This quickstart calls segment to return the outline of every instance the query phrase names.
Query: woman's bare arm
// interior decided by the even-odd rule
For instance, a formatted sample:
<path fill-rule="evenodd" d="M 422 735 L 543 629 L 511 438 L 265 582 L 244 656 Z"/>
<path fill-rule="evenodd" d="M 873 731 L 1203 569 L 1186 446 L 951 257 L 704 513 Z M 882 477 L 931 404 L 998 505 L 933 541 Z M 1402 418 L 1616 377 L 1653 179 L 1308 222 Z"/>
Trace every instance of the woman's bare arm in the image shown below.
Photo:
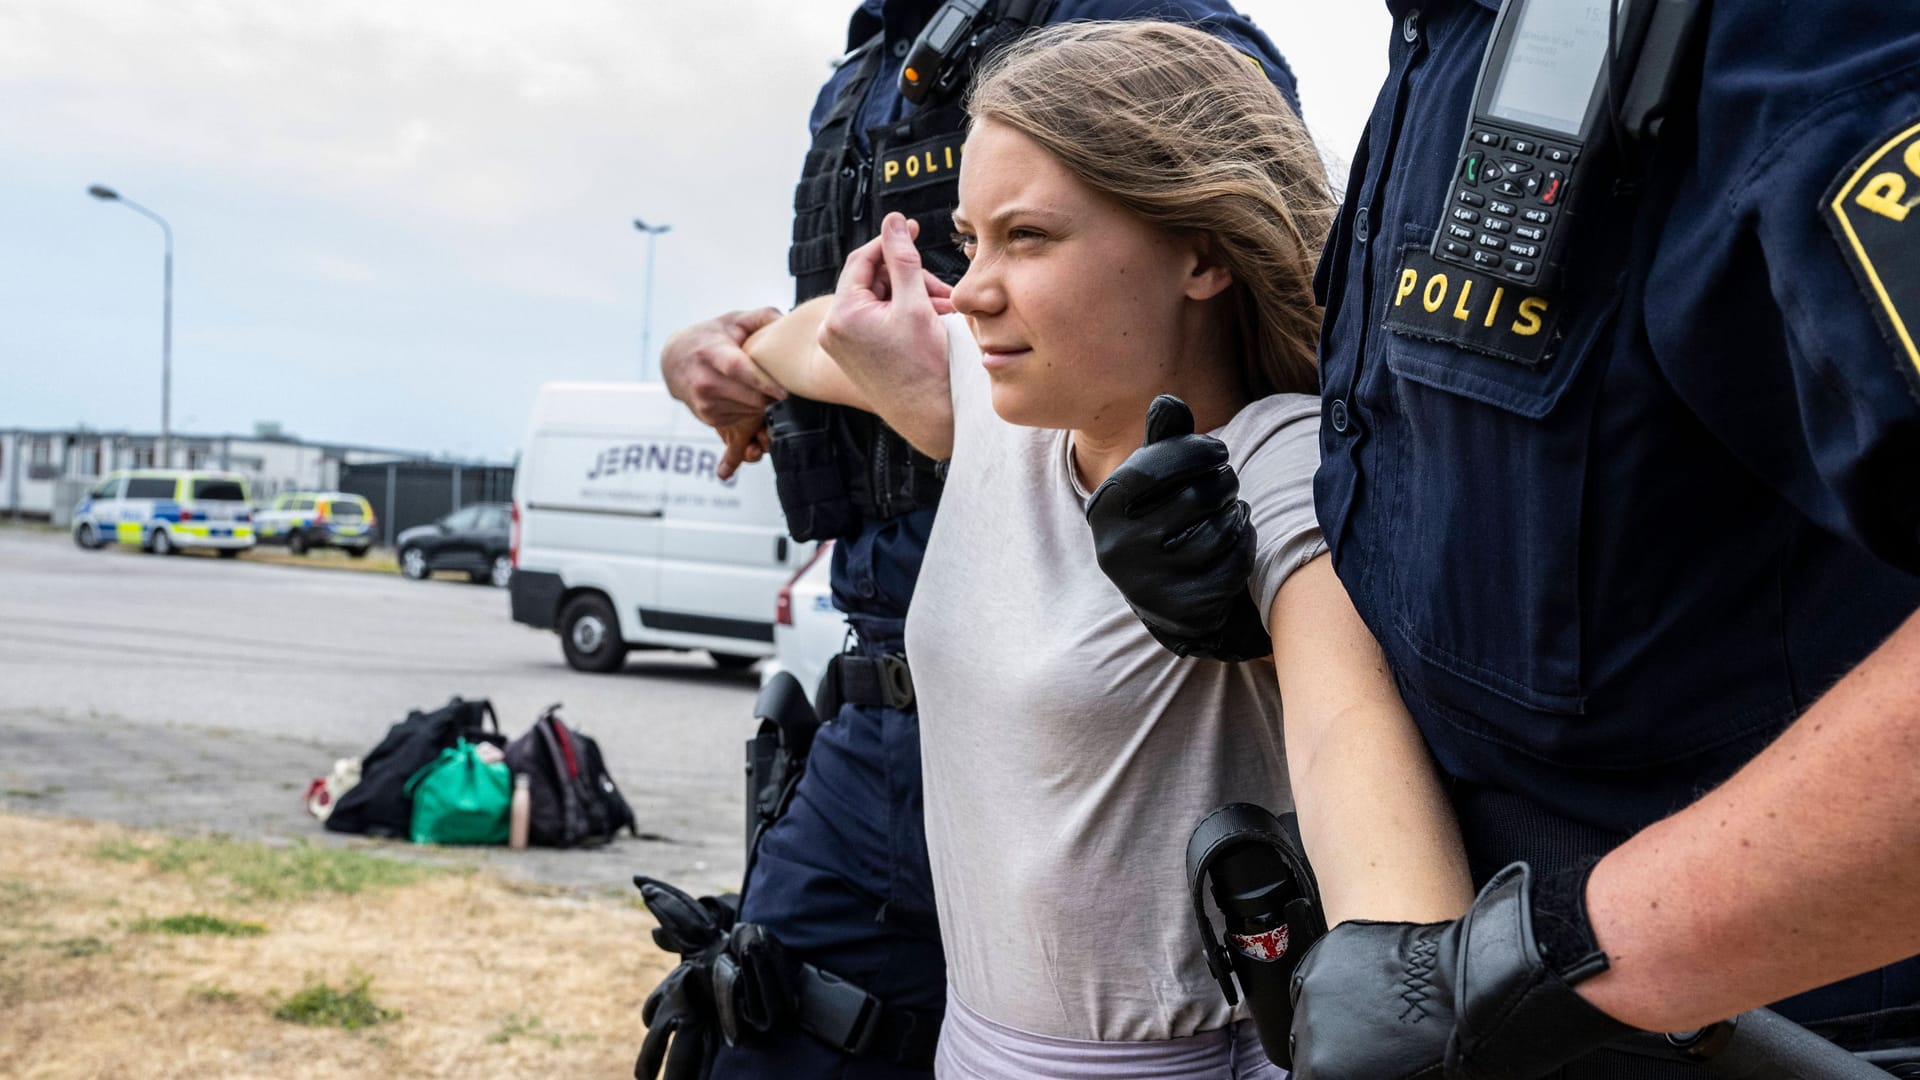
<path fill-rule="evenodd" d="M 743 347 L 756 364 L 787 391 L 814 400 L 852 406 L 876 414 L 922 453 L 941 461 L 951 455 L 953 432 L 946 331 L 939 317 L 951 311 L 950 288 L 924 271 L 907 222 L 891 223 L 882 236 L 851 254 L 834 296 L 811 300 L 749 338 Z M 731 448 L 740 436 L 723 430 Z"/>
<path fill-rule="evenodd" d="M 751 335 L 742 347 L 760 369 L 791 394 L 818 401 L 849 406 L 871 412 L 875 411 L 867 399 L 819 345 L 820 329 L 834 298 L 828 294 L 803 303 L 781 318 Z"/>
<path fill-rule="evenodd" d="M 1292 790 L 1304 842 L 1317 877 L 1329 925 L 1352 919 L 1431 922 L 1457 918 L 1474 897 L 1460 833 L 1423 741 L 1397 691 L 1382 652 L 1356 611 L 1324 554 L 1288 576 L 1277 594 L 1268 615 L 1283 709 L 1284 740 Z"/>

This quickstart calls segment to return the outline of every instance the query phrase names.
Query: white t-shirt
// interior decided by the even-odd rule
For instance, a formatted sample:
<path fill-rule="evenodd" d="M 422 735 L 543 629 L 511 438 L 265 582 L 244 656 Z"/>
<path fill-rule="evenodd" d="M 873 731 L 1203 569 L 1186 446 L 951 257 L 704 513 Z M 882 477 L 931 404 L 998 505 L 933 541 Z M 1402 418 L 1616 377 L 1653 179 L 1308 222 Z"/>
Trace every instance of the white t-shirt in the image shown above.
<path fill-rule="evenodd" d="M 1097 565 L 1067 432 L 1014 426 L 993 412 L 987 373 L 963 318 L 948 316 L 955 433 L 950 470 L 908 619 L 907 648 L 919 703 L 927 835 L 952 992 L 980 1015 L 1008 1027 L 1058 1038 L 1113 1041 L 1175 1038 L 1226 1026 L 1235 1016 L 1206 970 L 1184 875 L 1185 844 L 1206 812 L 1234 800 L 1289 810 L 1275 673 L 1271 661 L 1231 664 L 1174 656 L 1153 639 Z M 1248 405 L 1214 435 L 1226 443 L 1260 539 L 1251 592 L 1264 613 L 1286 576 L 1325 549 L 1314 514 L 1311 483 L 1318 460 L 1318 400 L 1308 395 L 1276 395 Z"/>

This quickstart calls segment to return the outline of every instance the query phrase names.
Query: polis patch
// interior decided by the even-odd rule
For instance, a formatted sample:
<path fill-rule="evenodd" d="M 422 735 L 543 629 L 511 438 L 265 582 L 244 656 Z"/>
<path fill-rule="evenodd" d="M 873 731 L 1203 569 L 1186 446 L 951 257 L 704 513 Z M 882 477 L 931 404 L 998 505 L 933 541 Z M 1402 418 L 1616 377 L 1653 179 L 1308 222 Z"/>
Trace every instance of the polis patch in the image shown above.
<path fill-rule="evenodd" d="M 964 132 L 957 132 L 931 138 L 903 147 L 889 147 L 879 156 L 875 166 L 876 187 L 881 194 L 900 193 L 956 179 L 964 146 Z"/>
<path fill-rule="evenodd" d="M 1859 155 L 1838 174 L 1823 199 L 1823 212 L 1846 261 L 1915 390 L 1920 395 L 1920 239 L 1920 120 L 1915 120 Z"/>
<path fill-rule="evenodd" d="M 1437 261 L 1423 244 L 1407 244 L 1388 295 L 1385 324 L 1393 333 L 1442 343 L 1534 367 L 1548 359 L 1558 339 L 1558 305 L 1550 294 L 1483 276 L 1465 268 Z"/>

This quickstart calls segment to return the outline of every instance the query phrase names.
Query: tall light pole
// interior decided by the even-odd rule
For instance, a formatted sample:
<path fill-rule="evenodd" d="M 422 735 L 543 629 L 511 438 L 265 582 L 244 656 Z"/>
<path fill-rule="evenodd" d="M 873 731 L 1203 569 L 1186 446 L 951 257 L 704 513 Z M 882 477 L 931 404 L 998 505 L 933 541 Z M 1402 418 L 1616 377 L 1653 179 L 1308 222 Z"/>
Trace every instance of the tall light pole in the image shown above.
<path fill-rule="evenodd" d="M 635 218 L 633 222 L 636 229 L 647 236 L 647 270 L 645 290 L 645 306 L 643 322 L 643 339 L 642 350 L 643 356 L 642 377 L 646 375 L 655 363 L 650 344 L 650 336 L 655 239 L 670 230 L 671 225 L 649 225 L 641 219 Z"/>
<path fill-rule="evenodd" d="M 171 305 L 173 266 L 173 239 L 170 226 L 160 215 L 120 195 L 112 189 L 101 185 L 94 185 L 87 190 L 90 195 L 103 201 L 119 203 L 156 223 L 162 228 L 165 242 L 163 278 L 163 357 L 161 439 L 158 465 L 165 468 L 171 465 L 170 389 Z"/>

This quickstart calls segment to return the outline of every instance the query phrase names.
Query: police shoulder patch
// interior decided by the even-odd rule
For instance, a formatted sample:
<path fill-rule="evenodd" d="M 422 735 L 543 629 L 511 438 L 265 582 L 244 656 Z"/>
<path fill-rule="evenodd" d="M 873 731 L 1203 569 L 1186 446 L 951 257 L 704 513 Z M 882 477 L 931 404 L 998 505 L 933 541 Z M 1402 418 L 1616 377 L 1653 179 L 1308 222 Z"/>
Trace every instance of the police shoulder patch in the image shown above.
<path fill-rule="evenodd" d="M 1386 301 L 1385 326 L 1396 334 L 1439 342 L 1532 367 L 1547 361 L 1558 339 L 1559 307 L 1550 295 L 1482 275 L 1460 266 L 1439 262 L 1422 244 L 1408 244 L 1403 250 L 1400 265 Z"/>
<path fill-rule="evenodd" d="M 1841 170 L 1823 197 L 1823 215 L 1906 375 L 1920 394 L 1920 212 L 1920 117 L 1916 117 L 1882 140 L 1876 141 Z"/>

